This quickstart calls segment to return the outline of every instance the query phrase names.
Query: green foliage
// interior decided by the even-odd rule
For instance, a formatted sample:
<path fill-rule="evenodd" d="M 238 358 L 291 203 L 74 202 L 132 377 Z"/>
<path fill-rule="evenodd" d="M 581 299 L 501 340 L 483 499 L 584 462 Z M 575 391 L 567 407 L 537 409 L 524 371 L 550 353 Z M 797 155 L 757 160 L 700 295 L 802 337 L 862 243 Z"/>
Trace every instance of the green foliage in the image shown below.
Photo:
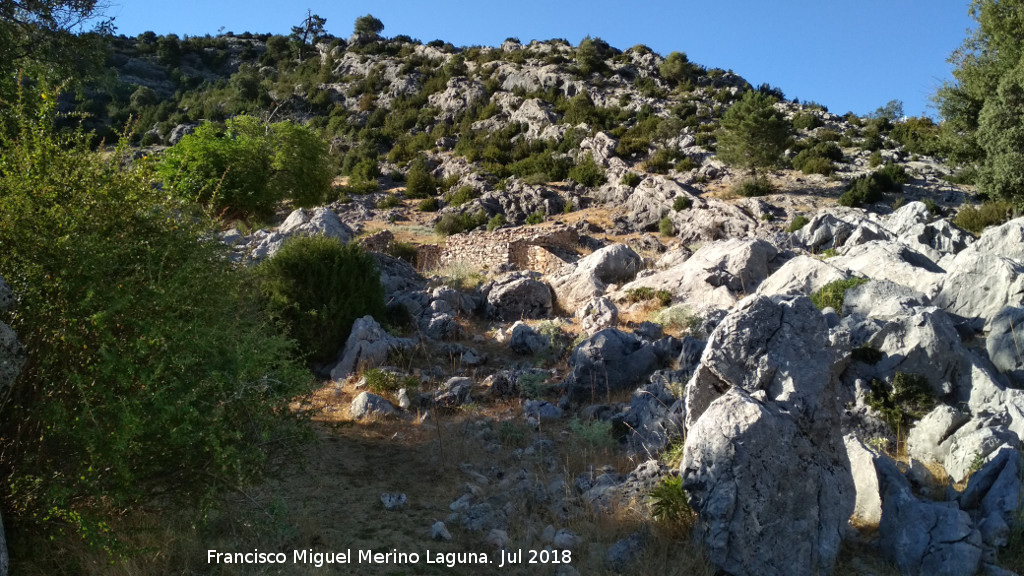
<path fill-rule="evenodd" d="M 286 198 L 292 198 L 298 206 L 312 206 L 322 203 L 330 190 L 333 170 L 326 143 L 308 128 L 287 121 L 268 126 L 252 116 L 237 116 L 227 122 L 224 129 L 206 122 L 165 153 L 158 172 L 175 197 L 209 206 L 217 214 L 245 217 L 264 217 L 270 214 L 277 203 Z"/>
<path fill-rule="evenodd" d="M 373 368 L 365 372 L 362 376 L 369 391 L 378 395 L 397 393 L 399 389 L 404 388 L 414 389 L 419 387 L 419 381 L 416 377 L 411 375 L 403 377 L 393 371 L 377 368 Z"/>
<path fill-rule="evenodd" d="M 376 37 L 383 31 L 384 25 L 381 21 L 370 14 L 367 14 L 356 19 L 354 25 L 354 33 L 361 36 Z"/>
<path fill-rule="evenodd" d="M 961 208 L 953 220 L 953 224 L 972 233 L 976 236 L 981 234 L 984 229 L 990 226 L 1001 224 L 1009 219 L 1012 213 L 1012 205 L 1007 202 L 986 202 L 977 207 L 967 204 Z"/>
<path fill-rule="evenodd" d="M 460 206 L 480 196 L 479 191 L 471 186 L 466 185 L 460 187 L 447 195 L 447 202 L 452 206 Z"/>
<path fill-rule="evenodd" d="M 761 167 L 769 167 L 777 165 L 789 141 L 793 129 L 782 113 L 774 108 L 775 98 L 757 91 L 747 91 L 741 100 L 731 106 L 721 120 L 721 128 L 717 134 L 717 148 L 719 157 L 727 163 L 753 171 Z"/>
<path fill-rule="evenodd" d="M 659 222 L 659 232 L 661 236 L 666 237 L 670 237 L 675 234 L 675 230 L 674 225 L 671 220 L 668 216 L 662 218 Z"/>
<path fill-rule="evenodd" d="M 421 212 L 437 212 L 440 208 L 440 204 L 437 198 L 427 198 L 420 201 L 417 205 L 417 210 Z"/>
<path fill-rule="evenodd" d="M 651 515 L 655 520 L 672 524 L 681 524 L 691 518 L 694 514 L 688 503 L 688 499 L 683 487 L 681 476 L 667 476 L 651 491 L 648 497 L 648 502 L 651 508 Z"/>
<path fill-rule="evenodd" d="M 793 160 L 794 167 L 805 174 L 819 174 L 828 176 L 834 173 L 835 167 L 829 159 L 816 156 L 810 156 L 804 157 L 803 155 L 809 152 L 806 150 L 799 153 Z"/>
<path fill-rule="evenodd" d="M 382 199 L 377 202 L 376 208 L 384 210 L 387 209 L 396 208 L 403 205 L 401 200 L 396 196 L 392 194 L 386 194 Z"/>
<path fill-rule="evenodd" d="M 435 230 L 437 233 L 445 236 L 464 232 L 474 229 L 488 222 L 486 214 L 481 210 L 474 214 L 465 213 L 465 212 L 453 214 L 444 214 L 441 218 L 435 225 Z"/>
<path fill-rule="evenodd" d="M 910 117 L 904 121 L 896 123 L 889 135 L 905 147 L 907 151 L 913 154 L 936 155 L 941 151 L 941 129 L 928 117 Z"/>
<path fill-rule="evenodd" d="M 525 223 L 528 225 L 536 225 L 542 223 L 545 219 L 545 213 L 538 211 L 530 214 L 526 219 Z"/>
<path fill-rule="evenodd" d="M 692 207 L 693 203 L 692 199 L 688 197 L 684 196 L 679 196 L 674 199 L 673 204 L 673 210 L 678 212 L 679 211 L 686 210 Z"/>
<path fill-rule="evenodd" d="M 732 187 L 732 193 L 745 197 L 758 197 L 771 194 L 776 191 L 775 187 L 768 178 L 761 176 L 754 176 L 756 177 L 745 178 Z"/>
<path fill-rule="evenodd" d="M 883 159 L 880 151 L 874 151 L 869 157 L 869 165 L 871 168 L 875 168 L 879 166 L 883 163 Z"/>
<path fill-rule="evenodd" d="M 170 200 L 152 185 L 153 175 L 148 162 L 131 162 L 129 151 L 93 152 L 86 133 L 54 133 L 48 109 L 27 114 L 15 105 L 7 111 L 15 128 L 10 136 L 0 134 L 0 271 L 19 297 L 17 310 L 5 318 L 28 350 L 29 360 L 3 408 L 0 465 L 6 485 L 4 519 L 26 530 L 43 530 L 56 540 L 76 533 L 101 547 L 108 532 L 104 519 L 138 510 L 156 494 L 172 505 L 207 503 L 217 491 L 254 480 L 263 462 L 263 448 L 288 412 L 288 401 L 309 383 L 308 373 L 293 358 L 294 344 L 272 329 L 261 309 L 248 271 L 231 265 L 224 246 L 215 239 L 215 225 L 206 217 Z"/>
<path fill-rule="evenodd" d="M 640 287 L 631 288 L 626 291 L 626 302 L 633 303 L 650 300 L 654 299 L 655 292 L 653 288 L 645 286 L 638 286 Z"/>
<path fill-rule="evenodd" d="M 927 379 L 919 374 L 896 372 L 892 379 L 891 384 L 875 379 L 870 382 L 869 391 L 865 397 L 866 403 L 886 421 L 894 431 L 908 430 L 912 422 L 919 419 L 929 412 L 936 404 L 935 394 Z"/>
<path fill-rule="evenodd" d="M 902 166 L 894 164 L 888 164 L 869 175 L 858 177 L 850 183 L 839 199 L 839 203 L 844 206 L 854 207 L 882 201 L 884 192 L 902 192 L 902 185 L 908 181 L 909 177 Z"/>
<path fill-rule="evenodd" d="M 635 187 L 641 183 L 643 179 L 643 177 L 636 173 L 629 171 L 625 172 L 620 180 L 620 184 L 631 187 Z"/>
<path fill-rule="evenodd" d="M 283 325 L 297 342 L 310 361 L 319 362 L 333 359 L 344 344 L 356 319 L 366 315 L 381 318 L 384 312 L 383 292 L 373 257 L 355 243 L 343 244 L 334 238 L 318 237 L 296 237 L 289 239 L 273 257 L 260 264 L 256 270 L 262 295 L 269 313 Z"/>
<path fill-rule="evenodd" d="M 581 76 L 585 77 L 605 70 L 604 53 L 607 49 L 607 44 L 600 39 L 588 36 L 581 41 L 576 50 L 575 58 L 577 71 Z"/>
<path fill-rule="evenodd" d="M 574 417 L 569 423 L 569 429 L 572 431 L 574 440 L 586 446 L 606 449 L 616 447 L 618 443 L 612 434 L 612 422 L 605 420 L 596 420 L 584 421 Z"/>
<path fill-rule="evenodd" d="M 487 231 L 492 232 L 506 224 L 506 219 L 504 215 L 500 213 L 493 216 L 487 223 Z"/>
<path fill-rule="evenodd" d="M 838 313 L 842 312 L 843 301 L 846 291 L 852 288 L 863 284 L 869 281 L 865 278 L 856 277 L 845 280 L 838 280 L 827 284 L 819 290 L 812 293 L 810 297 L 812 302 L 817 308 L 822 309 L 830 307 Z"/>
<path fill-rule="evenodd" d="M 602 185 L 607 181 L 604 170 L 595 162 L 591 154 L 588 151 L 568 173 L 568 177 L 586 187 L 594 187 Z"/>
<path fill-rule="evenodd" d="M 797 215 L 790 224 L 787 229 L 788 232 L 793 233 L 801 229 L 809 223 L 809 219 L 803 215 Z"/>
<path fill-rule="evenodd" d="M 436 195 L 437 191 L 437 183 L 433 177 L 426 169 L 422 162 L 416 162 L 410 169 L 406 177 L 406 196 L 410 198 L 424 198 Z"/>
<path fill-rule="evenodd" d="M 795 129 L 806 130 L 810 130 L 818 127 L 823 124 L 819 117 L 813 113 L 805 112 L 802 112 L 795 114 L 792 120 L 792 124 Z"/>
<path fill-rule="evenodd" d="M 671 52 L 664 60 L 659 68 L 659 73 L 663 79 L 673 85 L 685 84 L 693 80 L 696 75 L 699 71 L 699 68 L 690 62 L 686 54 L 681 52 Z"/>
<path fill-rule="evenodd" d="M 660 325 L 669 330 L 675 330 L 682 334 L 699 335 L 703 321 L 699 316 L 694 315 L 691 309 L 684 305 L 677 304 L 657 311 L 651 315 L 651 321 Z M 670 298 L 667 300 L 661 300 L 662 305 L 667 306 L 670 302 Z"/>

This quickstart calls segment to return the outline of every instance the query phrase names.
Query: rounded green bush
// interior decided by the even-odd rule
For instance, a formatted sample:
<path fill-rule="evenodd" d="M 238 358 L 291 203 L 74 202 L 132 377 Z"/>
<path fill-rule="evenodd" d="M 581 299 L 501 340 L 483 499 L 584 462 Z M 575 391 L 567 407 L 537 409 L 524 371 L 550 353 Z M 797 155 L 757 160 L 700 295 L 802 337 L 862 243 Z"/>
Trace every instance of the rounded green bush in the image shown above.
<path fill-rule="evenodd" d="M 384 312 L 383 290 L 373 257 L 356 244 L 342 244 L 336 239 L 321 236 L 301 237 L 290 238 L 273 257 L 260 264 L 256 271 L 259 287 L 270 315 L 282 323 L 311 362 L 323 362 L 334 358 L 345 344 L 355 320 L 367 314 L 380 319 Z"/>

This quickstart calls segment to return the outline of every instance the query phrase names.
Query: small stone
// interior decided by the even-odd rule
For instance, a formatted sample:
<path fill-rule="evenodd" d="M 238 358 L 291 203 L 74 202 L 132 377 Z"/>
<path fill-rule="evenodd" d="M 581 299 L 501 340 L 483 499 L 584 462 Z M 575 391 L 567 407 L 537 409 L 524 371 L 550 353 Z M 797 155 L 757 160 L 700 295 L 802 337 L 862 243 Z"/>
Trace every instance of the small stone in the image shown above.
<path fill-rule="evenodd" d="M 407 503 L 407 496 L 403 493 L 383 493 L 380 497 L 381 502 L 387 510 L 391 511 L 402 508 Z"/>
<path fill-rule="evenodd" d="M 447 529 L 443 521 L 436 521 L 431 528 L 431 539 L 439 541 L 449 541 L 453 538 Z"/>

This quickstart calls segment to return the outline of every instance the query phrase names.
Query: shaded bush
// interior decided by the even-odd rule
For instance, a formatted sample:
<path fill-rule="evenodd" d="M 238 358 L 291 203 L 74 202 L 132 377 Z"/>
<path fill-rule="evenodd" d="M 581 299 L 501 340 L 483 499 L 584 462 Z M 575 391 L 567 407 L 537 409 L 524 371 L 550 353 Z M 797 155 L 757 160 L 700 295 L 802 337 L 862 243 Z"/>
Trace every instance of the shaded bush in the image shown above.
<path fill-rule="evenodd" d="M 471 230 L 487 223 L 487 216 L 482 210 L 474 214 L 463 213 L 451 214 L 445 214 L 441 218 L 435 225 L 435 230 L 438 234 L 445 235 L 460 233 Z"/>
<path fill-rule="evenodd" d="M 437 198 L 427 198 L 420 201 L 417 205 L 417 210 L 421 212 L 437 212 L 440 208 L 440 204 Z"/>
<path fill-rule="evenodd" d="M 680 211 L 688 209 L 692 207 L 693 202 L 691 198 L 684 196 L 679 196 L 674 199 L 673 204 L 673 210 Z"/>
<path fill-rule="evenodd" d="M 220 490 L 254 480 L 263 464 L 265 444 L 286 420 L 288 402 L 310 382 L 307 371 L 294 358 L 294 344 L 271 327 L 258 302 L 248 271 L 231 265 L 224 246 L 215 239 L 216 226 L 207 216 L 171 200 L 152 184 L 154 175 L 146 163 L 132 163 L 129 150 L 92 152 L 87 134 L 71 133 L 56 137 L 46 112 L 22 114 L 15 108 L 7 118 L 17 126 L 15 141 L 0 134 L 0 268 L 19 299 L 16 312 L 6 318 L 28 351 L 30 358 L 3 407 L 0 462 L 6 488 L 4 520 L 21 535 L 41 532 L 54 539 L 81 536 L 92 545 L 107 547 L 110 527 L 106 521 L 145 506 L 154 496 L 177 507 L 206 502 Z"/>
<path fill-rule="evenodd" d="M 732 188 L 733 193 L 745 197 L 757 197 L 771 194 L 776 191 L 775 187 L 770 180 L 761 176 L 756 177 L 746 178 L 742 180 Z"/>
<path fill-rule="evenodd" d="M 506 224 L 506 219 L 504 215 L 499 213 L 494 215 L 487 223 L 487 231 L 492 232 Z"/>
<path fill-rule="evenodd" d="M 344 245 L 334 238 L 318 237 L 295 237 L 288 240 L 274 256 L 257 267 L 258 283 L 269 313 L 286 327 L 287 331 L 298 343 L 311 362 L 322 362 L 333 359 L 344 345 L 355 320 L 366 315 L 382 318 L 384 310 L 383 292 L 374 259 L 357 244 Z"/>
<path fill-rule="evenodd" d="M 919 374 L 896 372 L 890 384 L 874 378 L 869 385 L 869 390 L 865 397 L 866 403 L 886 421 L 893 431 L 904 432 L 908 430 L 912 423 L 927 414 L 936 404 L 935 394 L 927 379 Z"/>
<path fill-rule="evenodd" d="M 856 178 L 847 186 L 846 191 L 839 197 L 839 203 L 844 206 L 853 207 L 883 201 L 885 192 L 897 192 L 902 191 L 902 186 L 909 178 L 902 166 L 892 164 L 888 164 L 882 168 L 869 175 Z"/>
<path fill-rule="evenodd" d="M 644 178 L 640 175 L 630 171 L 626 171 L 621 178 L 620 183 L 626 186 L 635 187 L 641 183 Z"/>
<path fill-rule="evenodd" d="M 802 112 L 795 114 L 792 120 L 792 124 L 795 129 L 808 130 L 816 128 L 822 125 L 823 123 L 817 115 L 806 112 Z"/>
<path fill-rule="evenodd" d="M 606 182 L 606 178 L 604 170 L 595 162 L 591 154 L 587 153 L 580 160 L 569 172 L 568 177 L 586 187 L 594 187 L 602 185 Z"/>
<path fill-rule="evenodd" d="M 986 202 L 977 207 L 970 205 L 964 205 L 953 219 L 953 224 L 976 235 L 980 235 L 984 229 L 990 226 L 1002 224 L 1012 216 L 1012 204 L 1008 202 Z"/>
<path fill-rule="evenodd" d="M 791 233 L 795 232 L 801 229 L 809 223 L 809 219 L 803 215 L 797 215 L 792 221 L 786 230 Z"/>

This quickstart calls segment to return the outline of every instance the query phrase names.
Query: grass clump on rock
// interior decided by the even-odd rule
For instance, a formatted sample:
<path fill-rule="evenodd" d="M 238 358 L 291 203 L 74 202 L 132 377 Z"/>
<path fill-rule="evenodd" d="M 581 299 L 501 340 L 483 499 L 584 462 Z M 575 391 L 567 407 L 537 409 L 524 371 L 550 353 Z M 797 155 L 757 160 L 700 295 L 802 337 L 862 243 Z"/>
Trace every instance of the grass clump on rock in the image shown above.
<path fill-rule="evenodd" d="M 846 291 L 869 281 L 865 278 L 851 278 L 846 280 L 840 280 L 832 282 L 826 285 L 819 290 L 811 294 L 810 298 L 815 306 L 822 310 L 828 307 L 833 309 L 838 312 L 841 312 L 844 298 Z"/>

